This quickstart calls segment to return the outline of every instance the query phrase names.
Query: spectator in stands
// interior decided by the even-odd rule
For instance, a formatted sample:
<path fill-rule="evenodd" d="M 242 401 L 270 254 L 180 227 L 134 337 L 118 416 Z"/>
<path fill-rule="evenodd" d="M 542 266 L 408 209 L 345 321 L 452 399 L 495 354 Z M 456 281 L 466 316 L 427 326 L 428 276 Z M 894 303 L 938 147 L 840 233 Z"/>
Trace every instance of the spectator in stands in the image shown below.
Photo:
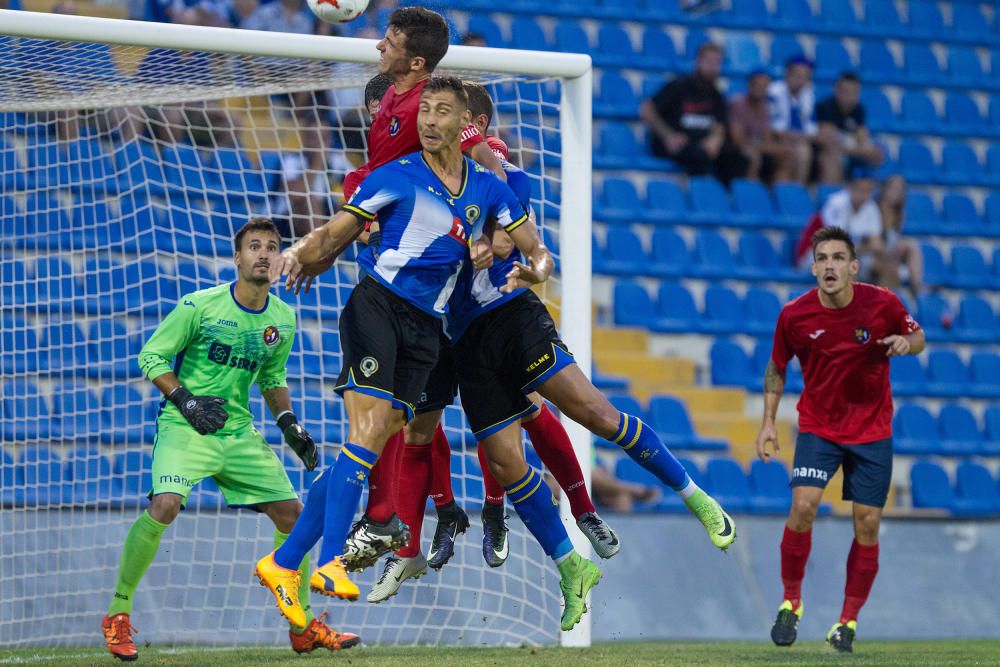
<path fill-rule="evenodd" d="M 872 142 L 865 121 L 865 110 L 860 101 L 860 81 L 854 73 L 846 72 L 841 75 L 835 85 L 834 94 L 816 105 L 815 114 L 818 127 L 819 165 L 820 182 L 831 183 L 842 183 L 845 172 L 856 166 L 878 166 L 884 160 L 882 150 Z"/>
<path fill-rule="evenodd" d="M 786 62 L 783 80 L 771 83 L 768 89 L 768 97 L 771 119 L 771 128 L 776 134 L 778 142 L 786 152 L 786 169 L 782 175 L 783 179 L 803 183 L 808 182 L 812 161 L 813 143 L 816 133 L 814 114 L 815 95 L 812 83 L 813 63 L 803 56 L 795 56 Z"/>
<path fill-rule="evenodd" d="M 882 234 L 882 219 L 879 207 L 873 199 L 875 180 L 870 170 L 861 166 L 857 166 L 852 169 L 847 187 L 829 196 L 821 211 L 822 223 L 824 227 L 840 227 L 850 235 L 856 249 L 856 253 L 861 265 L 859 279 L 866 282 L 872 282 L 876 276 L 876 266 L 882 265 L 885 249 Z"/>
<path fill-rule="evenodd" d="M 283 32 L 301 34 L 313 34 L 316 30 L 319 22 L 309 9 L 304 0 L 273 0 L 260 6 L 238 26 L 244 29 Z"/>
<path fill-rule="evenodd" d="M 591 472 L 591 479 L 594 502 L 616 512 L 633 512 L 635 502 L 649 503 L 656 502 L 662 495 L 657 487 L 622 481 L 599 465 L 593 465 Z"/>
<path fill-rule="evenodd" d="M 218 27 L 229 27 L 230 8 L 226 0 L 152 0 L 147 7 L 146 20 Z"/>
<path fill-rule="evenodd" d="M 691 175 L 713 174 L 725 183 L 746 173 L 748 160 L 738 148 L 727 140 L 727 112 L 725 100 L 717 87 L 723 55 L 721 47 L 708 41 L 698 49 L 694 72 L 690 75 L 677 77 L 663 86 L 652 98 L 644 101 L 640 108 L 640 117 L 651 128 L 652 150 L 655 155 L 672 159 L 681 165 Z"/>
<path fill-rule="evenodd" d="M 770 126 L 770 110 L 768 104 L 767 91 L 771 81 L 769 74 L 763 70 L 757 70 L 750 74 L 746 93 L 730 100 L 728 113 L 730 137 L 734 145 L 743 153 L 749 164 L 746 174 L 747 178 L 763 180 L 787 180 L 784 173 L 788 160 L 788 149 L 780 144 Z"/>
<path fill-rule="evenodd" d="M 475 32 L 469 32 L 464 34 L 461 41 L 462 45 L 469 46 L 483 47 L 487 46 L 486 39 L 482 34 Z"/>
<path fill-rule="evenodd" d="M 896 290 L 908 277 L 909 287 L 915 299 L 923 292 L 923 261 L 921 247 L 914 239 L 902 236 L 905 214 L 906 181 L 902 175 L 893 175 L 884 180 L 877 201 L 882 223 L 882 240 L 884 247 L 884 254 L 880 262 L 875 268 L 878 284 Z"/>

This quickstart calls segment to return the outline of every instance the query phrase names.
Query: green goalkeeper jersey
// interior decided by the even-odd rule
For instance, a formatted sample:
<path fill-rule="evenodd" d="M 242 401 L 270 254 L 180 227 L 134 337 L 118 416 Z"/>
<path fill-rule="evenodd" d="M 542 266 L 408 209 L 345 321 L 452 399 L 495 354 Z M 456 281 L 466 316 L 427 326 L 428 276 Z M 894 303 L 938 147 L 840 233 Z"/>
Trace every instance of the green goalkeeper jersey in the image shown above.
<path fill-rule="evenodd" d="M 261 311 L 246 309 L 235 300 L 233 282 L 185 295 L 157 328 L 139 353 L 138 362 L 143 374 L 151 380 L 173 370 L 182 385 L 194 394 L 217 396 L 228 400 L 224 407 L 229 416 L 219 435 L 237 432 L 251 425 L 253 417 L 249 409 L 249 387 L 255 380 L 262 392 L 286 386 L 286 365 L 295 332 L 294 310 L 271 293 Z M 158 418 L 159 425 L 176 424 L 188 425 L 186 419 L 171 402 L 167 401 Z"/>

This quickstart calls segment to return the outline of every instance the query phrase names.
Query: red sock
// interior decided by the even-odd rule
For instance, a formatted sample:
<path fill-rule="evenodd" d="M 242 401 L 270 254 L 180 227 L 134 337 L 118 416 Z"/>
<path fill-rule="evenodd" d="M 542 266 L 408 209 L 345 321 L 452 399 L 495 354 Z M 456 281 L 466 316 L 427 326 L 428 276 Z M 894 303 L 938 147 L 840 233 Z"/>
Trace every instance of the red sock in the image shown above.
<path fill-rule="evenodd" d="M 451 473 L 451 453 L 450 446 L 442 425 L 439 422 L 431 443 L 432 479 L 430 490 L 430 497 L 438 507 L 454 502 Z"/>
<path fill-rule="evenodd" d="M 396 507 L 400 518 L 409 528 L 411 537 L 408 545 L 396 552 L 398 556 L 410 558 L 417 556 L 420 552 L 420 538 L 426 503 L 431 484 L 432 470 L 431 444 L 417 445 L 405 444 L 401 449 L 398 483 L 396 487 Z"/>
<path fill-rule="evenodd" d="M 523 426 L 531 438 L 532 443 L 541 460 L 552 474 L 569 499 L 573 516 L 578 519 L 584 513 L 597 511 L 588 493 L 581 468 L 569 437 L 559 419 L 543 404 L 536 418 Z"/>
<path fill-rule="evenodd" d="M 805 568 L 811 548 L 811 528 L 803 532 L 792 531 L 786 524 L 780 549 L 781 553 L 781 576 L 784 587 L 784 599 L 790 600 L 796 609 L 801 603 L 801 586 L 804 575 Z"/>
<path fill-rule="evenodd" d="M 841 624 L 856 620 L 861 607 L 865 604 L 878 571 L 879 545 L 861 545 L 854 539 L 847 561 L 847 576 L 845 588 L 845 597 L 840 620 Z"/>
<path fill-rule="evenodd" d="M 370 519 L 381 523 L 387 521 L 396 510 L 394 500 L 394 490 L 397 484 L 397 474 L 400 451 L 404 447 L 403 431 L 401 430 L 388 439 L 382 453 L 370 472 L 368 480 L 369 490 L 369 495 L 365 513 Z"/>
<path fill-rule="evenodd" d="M 481 467 L 484 484 L 485 498 L 486 503 L 495 505 L 504 503 L 505 495 L 504 487 L 498 482 L 495 479 L 490 472 L 488 461 L 484 448 L 480 445 L 478 448 L 478 456 Z"/>

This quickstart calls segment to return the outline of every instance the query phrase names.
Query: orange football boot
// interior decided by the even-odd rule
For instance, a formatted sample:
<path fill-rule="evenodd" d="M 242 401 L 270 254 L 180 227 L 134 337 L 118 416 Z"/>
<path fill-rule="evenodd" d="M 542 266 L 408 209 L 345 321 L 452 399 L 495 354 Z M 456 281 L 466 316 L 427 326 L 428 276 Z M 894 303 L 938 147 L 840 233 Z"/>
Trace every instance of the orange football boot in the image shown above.
<path fill-rule="evenodd" d="M 350 580 L 341 557 L 337 557 L 317 569 L 310 578 L 310 586 L 312 590 L 323 595 L 353 601 L 358 599 L 360 592 L 357 586 Z"/>
<path fill-rule="evenodd" d="M 139 632 L 131 625 L 129 615 L 121 612 L 112 617 L 104 616 L 101 624 L 107 647 L 113 656 L 124 661 L 135 661 L 138 657 L 138 652 L 131 636 L 131 632 Z"/>
<path fill-rule="evenodd" d="M 298 599 L 298 591 L 300 583 L 300 574 L 298 570 L 287 569 L 280 566 L 274 561 L 274 552 L 271 552 L 257 563 L 254 573 L 260 581 L 261 585 L 269 589 L 275 596 L 279 610 L 295 627 L 306 627 L 306 614 Z"/>
<path fill-rule="evenodd" d="M 324 622 L 328 612 L 324 612 L 320 616 L 313 619 L 302 634 L 296 634 L 290 631 L 289 636 L 292 649 L 299 654 L 312 652 L 315 648 L 325 648 L 332 651 L 338 651 L 351 648 L 361 642 L 360 636 L 352 633 L 341 633 L 328 627 Z"/>

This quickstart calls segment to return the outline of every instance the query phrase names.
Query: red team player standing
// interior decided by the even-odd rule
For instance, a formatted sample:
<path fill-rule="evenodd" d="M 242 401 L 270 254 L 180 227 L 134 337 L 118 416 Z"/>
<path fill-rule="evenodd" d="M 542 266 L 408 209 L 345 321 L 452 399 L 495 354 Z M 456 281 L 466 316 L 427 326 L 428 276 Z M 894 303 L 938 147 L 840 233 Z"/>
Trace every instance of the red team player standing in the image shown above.
<path fill-rule="evenodd" d="M 841 465 L 844 471 L 843 499 L 853 502 L 855 537 L 848 556 L 845 595 L 841 616 L 828 633 L 827 640 L 839 652 L 852 652 L 858 614 L 868 596 L 878 570 L 878 530 L 891 483 L 893 404 L 889 376 L 889 357 L 920 353 L 925 347 L 925 335 L 896 295 L 886 289 L 853 281 L 860 267 L 850 235 L 838 227 L 826 227 L 812 236 L 813 272 L 819 286 L 785 305 L 777 321 L 771 359 L 765 372 L 765 403 L 763 421 L 756 443 L 758 457 L 769 462 L 768 443 L 778 452 L 775 416 L 784 386 L 786 367 L 793 356 L 800 358 L 805 386 L 798 403 L 799 429 L 793 463 L 792 506 L 781 544 L 781 575 L 785 594 L 770 636 L 777 646 L 790 646 L 796 639 L 798 622 L 803 613 L 801 586 L 811 546 L 811 530 L 825 485 Z"/>

